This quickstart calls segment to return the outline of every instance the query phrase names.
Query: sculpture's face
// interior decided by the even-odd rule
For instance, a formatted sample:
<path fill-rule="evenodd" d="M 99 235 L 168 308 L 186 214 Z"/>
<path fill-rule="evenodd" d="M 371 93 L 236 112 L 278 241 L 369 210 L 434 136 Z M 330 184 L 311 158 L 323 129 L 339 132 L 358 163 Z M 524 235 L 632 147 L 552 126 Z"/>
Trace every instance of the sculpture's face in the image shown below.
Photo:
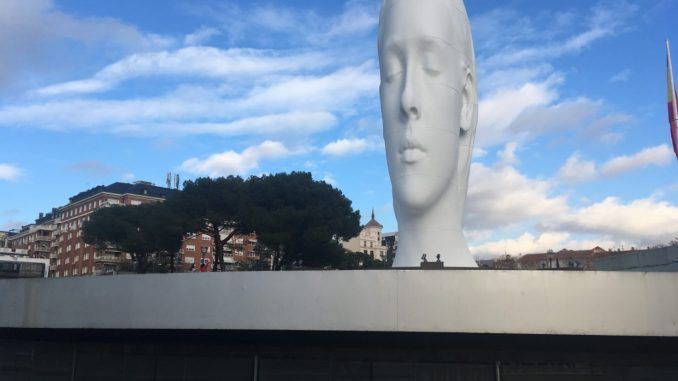
<path fill-rule="evenodd" d="M 457 168 L 462 107 L 464 102 L 465 60 L 460 48 L 455 46 L 453 35 L 460 32 L 454 21 L 461 17 L 451 17 L 451 12 L 459 12 L 443 0 L 406 1 L 394 0 L 388 3 L 382 14 L 379 58 L 381 71 L 381 105 L 388 166 L 393 188 L 396 204 L 407 208 L 412 212 L 422 212 L 434 205 L 451 185 Z"/>

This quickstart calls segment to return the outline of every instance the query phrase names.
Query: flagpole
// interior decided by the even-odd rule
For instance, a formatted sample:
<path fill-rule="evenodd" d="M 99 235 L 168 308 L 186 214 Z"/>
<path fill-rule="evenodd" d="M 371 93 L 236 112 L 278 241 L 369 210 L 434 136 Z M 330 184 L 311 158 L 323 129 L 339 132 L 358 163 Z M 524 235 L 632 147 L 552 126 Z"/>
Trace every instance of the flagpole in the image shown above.
<path fill-rule="evenodd" d="M 669 116 L 670 127 L 673 146 L 676 157 L 678 160 L 678 102 L 676 98 L 676 93 L 673 75 L 673 71 L 671 59 L 669 40 L 667 38 L 666 42 L 668 81 L 668 86 Z"/>

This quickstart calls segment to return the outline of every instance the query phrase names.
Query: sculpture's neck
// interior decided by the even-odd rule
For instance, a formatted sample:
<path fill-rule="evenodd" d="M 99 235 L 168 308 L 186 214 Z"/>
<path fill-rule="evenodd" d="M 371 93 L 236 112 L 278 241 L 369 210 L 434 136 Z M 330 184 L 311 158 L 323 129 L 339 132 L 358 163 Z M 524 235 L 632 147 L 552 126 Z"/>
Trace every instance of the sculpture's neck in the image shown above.
<path fill-rule="evenodd" d="M 456 194 L 456 190 L 450 186 L 450 190 L 443 195 L 439 202 L 424 213 L 412 213 L 400 205 L 396 205 L 399 226 L 398 239 L 398 248 L 393 267 L 419 267 L 422 254 L 427 254 L 427 261 L 436 261 L 436 254 L 441 254 L 441 260 L 445 263 L 445 267 L 477 267 L 468 249 L 462 230 L 462 216 L 463 212 L 460 197 Z"/>

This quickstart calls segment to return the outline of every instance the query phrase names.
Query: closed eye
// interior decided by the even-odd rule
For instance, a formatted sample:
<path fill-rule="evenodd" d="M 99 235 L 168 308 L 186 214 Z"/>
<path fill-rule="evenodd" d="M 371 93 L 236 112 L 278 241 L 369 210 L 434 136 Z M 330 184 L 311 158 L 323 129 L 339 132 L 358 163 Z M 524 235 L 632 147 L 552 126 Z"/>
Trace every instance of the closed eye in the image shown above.
<path fill-rule="evenodd" d="M 441 71 L 438 70 L 430 67 L 425 67 L 423 68 L 426 73 L 427 74 L 432 77 L 435 77 L 441 74 Z"/>
<path fill-rule="evenodd" d="M 400 71 L 389 72 L 387 71 L 384 78 L 387 82 L 391 82 L 395 79 L 403 74 L 403 70 L 398 70 Z"/>

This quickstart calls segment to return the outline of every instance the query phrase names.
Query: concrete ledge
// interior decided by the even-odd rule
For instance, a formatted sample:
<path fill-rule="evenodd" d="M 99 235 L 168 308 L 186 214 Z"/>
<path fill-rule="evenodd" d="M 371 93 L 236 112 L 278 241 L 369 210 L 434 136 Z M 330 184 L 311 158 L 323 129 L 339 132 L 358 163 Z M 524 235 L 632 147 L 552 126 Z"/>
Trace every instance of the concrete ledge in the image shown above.
<path fill-rule="evenodd" d="M 0 280 L 0 328 L 233 330 L 421 332 L 572 335 L 678 337 L 678 273 L 649 273 L 451 270 L 440 271 L 392 270 L 388 271 L 345 271 L 202 273 L 46 279 Z"/>

